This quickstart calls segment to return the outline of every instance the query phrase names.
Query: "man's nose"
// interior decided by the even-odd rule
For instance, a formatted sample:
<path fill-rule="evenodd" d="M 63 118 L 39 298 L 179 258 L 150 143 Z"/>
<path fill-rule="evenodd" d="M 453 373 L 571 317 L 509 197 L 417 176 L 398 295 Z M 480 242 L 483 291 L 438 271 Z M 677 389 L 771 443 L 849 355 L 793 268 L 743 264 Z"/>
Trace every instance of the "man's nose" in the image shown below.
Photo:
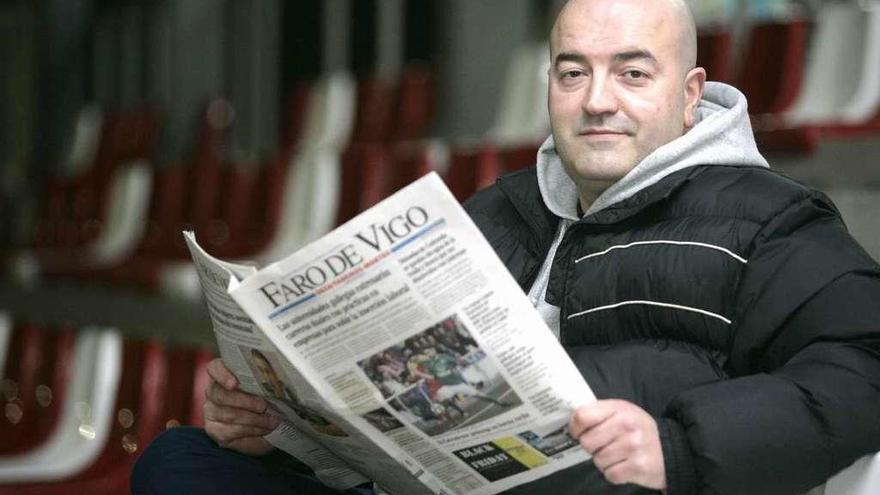
<path fill-rule="evenodd" d="M 599 115 L 616 113 L 618 109 L 618 100 L 614 90 L 613 84 L 608 81 L 604 78 L 594 77 L 591 82 L 585 95 L 582 104 L 584 111 L 591 115 Z"/>

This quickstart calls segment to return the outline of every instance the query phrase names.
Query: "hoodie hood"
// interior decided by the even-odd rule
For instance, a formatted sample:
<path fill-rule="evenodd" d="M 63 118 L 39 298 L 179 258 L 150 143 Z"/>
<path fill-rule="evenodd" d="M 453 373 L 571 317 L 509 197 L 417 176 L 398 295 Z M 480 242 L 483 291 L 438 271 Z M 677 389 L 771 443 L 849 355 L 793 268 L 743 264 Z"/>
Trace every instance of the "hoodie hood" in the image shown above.
<path fill-rule="evenodd" d="M 707 81 L 702 99 L 697 108 L 695 126 L 682 136 L 654 150 L 626 175 L 599 195 L 585 214 L 591 214 L 630 197 L 639 191 L 654 184 L 667 175 L 683 169 L 699 165 L 753 166 L 770 167 L 757 148 L 748 116 L 746 97 L 731 85 Z M 549 210 L 558 216 L 570 220 L 578 220 L 577 209 L 578 193 L 575 183 L 569 178 L 556 151 L 552 135 L 542 145 L 538 152 L 537 161 L 538 182 L 542 197 Z"/>

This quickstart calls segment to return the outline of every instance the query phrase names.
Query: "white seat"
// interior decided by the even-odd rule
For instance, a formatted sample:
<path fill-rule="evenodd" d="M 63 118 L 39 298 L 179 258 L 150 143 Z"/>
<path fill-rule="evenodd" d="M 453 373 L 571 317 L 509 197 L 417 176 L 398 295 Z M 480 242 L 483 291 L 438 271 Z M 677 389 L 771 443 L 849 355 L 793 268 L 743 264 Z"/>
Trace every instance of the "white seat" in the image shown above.
<path fill-rule="evenodd" d="M 153 184 L 153 178 L 150 165 L 146 160 L 138 160 L 119 168 L 115 173 L 109 189 L 109 199 L 105 224 L 98 239 L 86 247 L 87 251 L 86 256 L 95 266 L 108 266 L 124 260 L 135 250 L 144 233 L 148 219 L 150 196 Z"/>
<path fill-rule="evenodd" d="M 324 76 L 315 84 L 305 120 L 303 134 L 298 151 L 291 159 L 285 181 L 282 210 L 277 231 L 268 247 L 254 257 L 261 261 L 276 261 L 333 228 L 337 209 L 340 174 L 340 157 L 351 136 L 355 120 L 356 104 L 356 83 L 352 75 L 345 71 L 337 71 Z M 189 262 L 170 264 L 162 268 L 160 276 L 160 290 L 164 294 L 191 299 L 200 299 L 201 291 L 196 272 Z"/>
<path fill-rule="evenodd" d="M 281 260 L 334 228 L 338 207 L 341 175 L 340 152 L 327 148 L 317 149 L 304 149 L 293 157 L 285 181 L 279 225 L 269 245 L 251 261 L 265 264 Z M 162 267 L 160 278 L 160 291 L 164 295 L 198 301 L 203 294 L 195 269 L 190 261 L 169 263 Z"/>
<path fill-rule="evenodd" d="M 96 157 L 101 135 L 103 120 L 103 115 L 99 107 L 94 104 L 83 108 L 78 114 L 74 124 L 73 135 L 68 156 L 62 164 L 62 173 L 67 176 L 72 177 L 81 175 L 93 165 Z"/>
<path fill-rule="evenodd" d="M 293 158 L 284 189 L 283 203 L 277 232 L 270 245 L 257 258 L 262 262 L 273 262 L 289 255 L 307 243 L 330 231 L 335 225 L 338 206 L 341 176 L 341 152 L 331 149 L 306 149 Z"/>
<path fill-rule="evenodd" d="M 707 26 L 728 25 L 734 18 L 737 8 L 737 0 L 685 0 L 689 7 L 699 28 Z"/>
<path fill-rule="evenodd" d="M 507 69 L 496 118 L 492 128 L 489 132 L 490 140 L 501 145 L 520 144 L 526 142 L 537 142 L 543 140 L 549 132 L 549 116 L 546 110 L 547 100 L 547 72 L 550 63 L 546 42 L 523 45 L 514 51 Z"/>
<path fill-rule="evenodd" d="M 855 91 L 848 102 L 840 110 L 839 121 L 848 124 L 856 124 L 864 122 L 874 116 L 880 107 L 880 2 L 875 0 L 860 3 L 863 10 L 865 29 L 863 41 L 862 61 L 859 82 Z"/>
<path fill-rule="evenodd" d="M 880 491 L 880 453 L 864 457 L 858 460 L 852 465 L 831 478 L 825 483 L 824 495 L 877 495 Z"/>
<path fill-rule="evenodd" d="M 803 87 L 796 101 L 786 117 L 786 121 L 794 125 L 833 123 L 844 121 L 851 123 L 864 121 L 874 113 L 880 100 L 880 59 L 876 51 L 880 44 L 880 19 L 876 1 L 872 1 L 870 9 L 865 10 L 855 3 L 825 3 L 817 16 L 816 30 L 811 40 Z"/>
<path fill-rule="evenodd" d="M 100 268 L 114 265 L 126 259 L 137 247 L 144 233 L 148 219 L 150 196 L 153 179 L 148 161 L 138 160 L 120 167 L 115 171 L 107 192 L 109 199 L 106 205 L 105 224 L 97 238 L 83 246 L 71 249 L 60 248 L 42 251 L 38 254 L 27 252 L 18 253 L 10 262 L 12 275 L 22 284 L 32 286 L 38 281 L 42 273 L 50 273 L 67 268 L 79 270 Z"/>
<path fill-rule="evenodd" d="M 78 335 L 75 346 L 72 377 L 61 411 L 60 421 L 47 441 L 38 447 L 24 454 L 0 457 L 0 483 L 7 484 L 56 481 L 73 476 L 94 462 L 108 441 L 114 418 L 114 407 L 121 373 L 122 357 L 122 339 L 117 331 L 106 329 L 85 329 Z"/>
<path fill-rule="evenodd" d="M 351 136 L 355 120 L 356 104 L 356 82 L 350 73 L 343 71 L 338 71 L 323 77 L 316 83 L 304 126 L 303 138 L 301 142 L 301 148 L 318 149 L 327 148 L 341 150 L 346 146 Z"/>

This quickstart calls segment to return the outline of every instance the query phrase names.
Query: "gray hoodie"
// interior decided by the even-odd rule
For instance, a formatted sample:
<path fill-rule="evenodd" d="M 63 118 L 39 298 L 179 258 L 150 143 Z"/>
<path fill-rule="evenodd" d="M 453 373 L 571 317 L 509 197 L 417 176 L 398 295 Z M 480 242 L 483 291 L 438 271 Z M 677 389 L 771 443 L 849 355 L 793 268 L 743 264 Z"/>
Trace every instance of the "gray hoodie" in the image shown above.
<path fill-rule="evenodd" d="M 599 195 L 585 214 L 589 215 L 628 198 L 674 172 L 698 165 L 743 165 L 769 167 L 767 162 L 757 149 L 748 116 L 746 99 L 743 94 L 731 86 L 715 82 L 707 82 L 702 99 L 697 109 L 695 126 L 682 136 L 654 150 L 626 175 Z M 559 337 L 559 308 L 546 303 L 545 296 L 551 265 L 557 248 L 567 228 L 578 219 L 577 212 L 578 193 L 576 185 L 568 176 L 555 149 L 555 144 L 551 135 L 542 145 L 537 154 L 537 173 L 540 192 L 548 209 L 561 218 L 557 234 L 539 273 L 529 292 L 529 297 L 555 335 Z"/>

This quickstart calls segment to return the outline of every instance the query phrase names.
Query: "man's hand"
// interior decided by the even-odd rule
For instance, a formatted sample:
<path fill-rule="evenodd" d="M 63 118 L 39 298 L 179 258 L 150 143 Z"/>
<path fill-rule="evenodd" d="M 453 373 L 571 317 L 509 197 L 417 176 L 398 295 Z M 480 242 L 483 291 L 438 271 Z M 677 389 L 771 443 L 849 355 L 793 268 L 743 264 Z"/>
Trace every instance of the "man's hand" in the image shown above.
<path fill-rule="evenodd" d="M 263 436 L 274 430 L 279 424 L 278 418 L 266 413 L 268 405 L 263 398 L 238 390 L 238 382 L 219 357 L 208 364 L 207 371 L 211 381 L 206 391 L 206 401 L 203 408 L 206 434 L 222 447 L 227 448 L 249 455 L 262 455 L 270 453 L 274 448 Z"/>
<path fill-rule="evenodd" d="M 583 449 L 592 455 L 594 464 L 611 484 L 634 483 L 651 489 L 666 490 L 665 465 L 656 421 L 646 411 L 634 404 L 621 400 L 601 400 L 589 405 L 579 407 L 573 411 L 568 427 L 570 435 L 579 441 Z"/>

